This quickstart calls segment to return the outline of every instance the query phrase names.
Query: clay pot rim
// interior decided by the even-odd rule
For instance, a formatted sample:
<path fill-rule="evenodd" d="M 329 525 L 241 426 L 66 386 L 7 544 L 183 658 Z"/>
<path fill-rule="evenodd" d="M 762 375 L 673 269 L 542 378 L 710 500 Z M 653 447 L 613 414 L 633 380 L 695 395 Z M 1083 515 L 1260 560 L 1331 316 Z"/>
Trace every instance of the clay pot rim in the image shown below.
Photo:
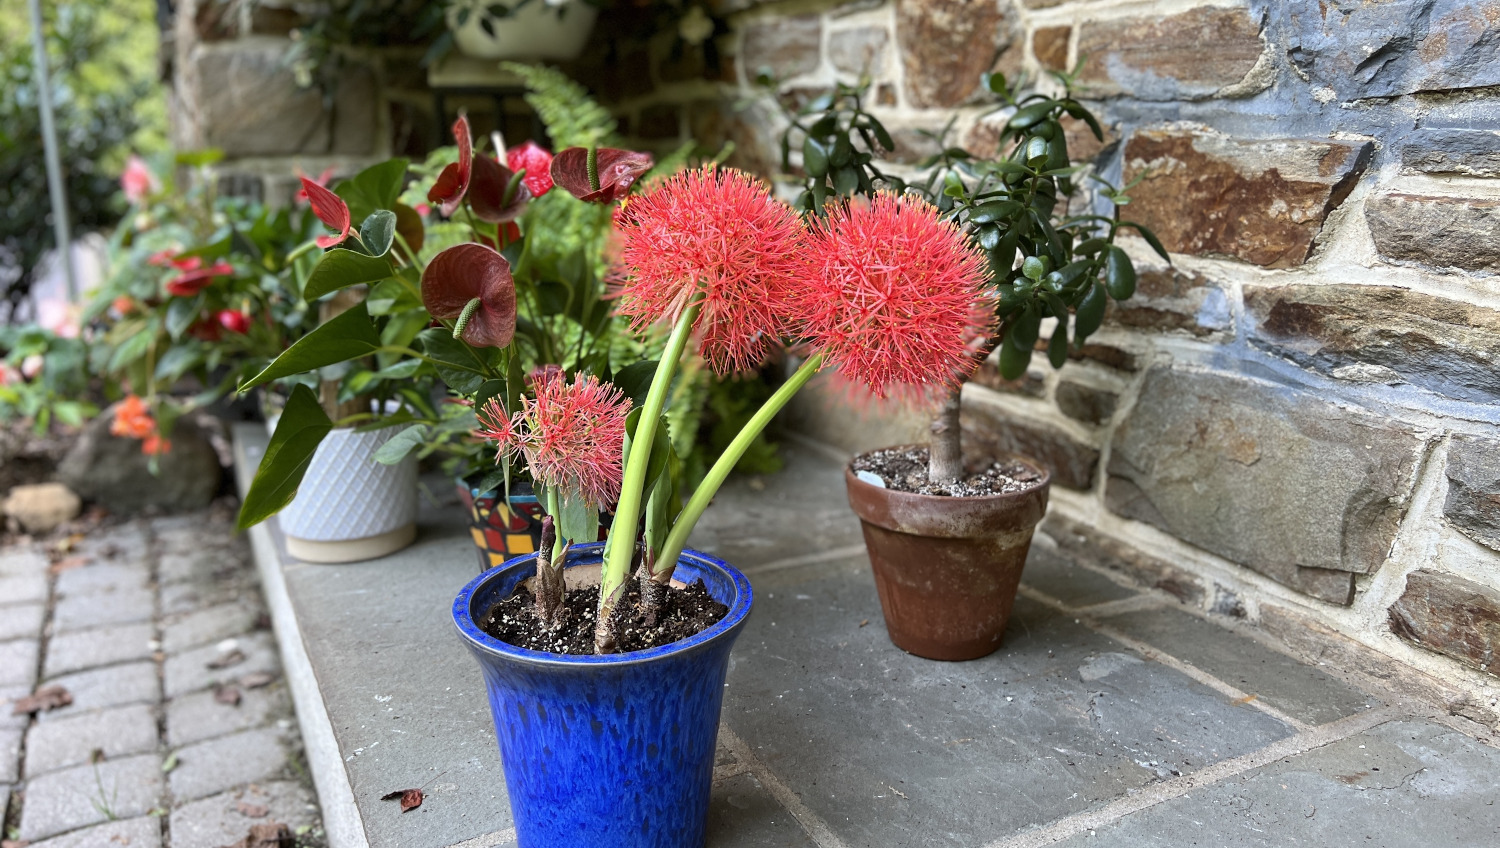
<path fill-rule="evenodd" d="M 997 452 L 990 454 L 991 459 L 997 461 L 1002 458 L 1017 460 L 1029 466 L 1041 475 L 1040 479 L 1029 487 L 1016 492 L 1008 492 L 988 495 L 966 496 L 936 495 L 912 492 L 880 486 L 876 486 L 861 479 L 855 474 L 852 465 L 855 459 L 876 451 L 891 450 L 895 451 L 930 446 L 917 443 L 908 443 L 900 445 L 876 448 L 858 454 L 845 464 L 844 471 L 847 485 L 858 486 L 887 493 L 891 496 L 938 503 L 981 503 L 1034 496 L 1038 490 L 1046 489 L 1050 484 L 1050 469 L 1030 457 L 1015 452 Z"/>

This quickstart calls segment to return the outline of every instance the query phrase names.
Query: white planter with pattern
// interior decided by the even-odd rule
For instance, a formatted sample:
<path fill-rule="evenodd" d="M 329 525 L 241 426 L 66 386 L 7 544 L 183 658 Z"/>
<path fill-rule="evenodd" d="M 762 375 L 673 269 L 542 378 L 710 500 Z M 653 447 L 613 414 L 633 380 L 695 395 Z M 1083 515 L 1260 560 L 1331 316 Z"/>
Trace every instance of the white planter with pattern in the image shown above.
<path fill-rule="evenodd" d="M 303 561 L 325 563 L 350 562 L 378 558 L 405 547 L 414 540 L 417 509 L 417 461 L 414 453 L 396 465 L 387 466 L 374 461 L 375 451 L 401 430 L 400 426 L 365 432 L 346 427 L 331 431 L 318 447 L 293 501 L 278 514 L 289 554 Z"/>
<path fill-rule="evenodd" d="M 471 12 L 462 25 L 458 21 L 461 4 L 454 4 L 448 11 L 448 24 L 459 52 L 471 58 L 487 60 L 518 59 L 566 61 L 575 59 L 580 55 L 596 22 L 598 9 L 582 0 L 570 0 L 561 16 L 558 9 L 542 0 L 532 0 L 513 15 L 498 18 L 490 16 L 484 10 L 488 3 L 475 1 L 467 4 Z M 485 30 L 481 20 L 489 20 L 493 34 Z"/>

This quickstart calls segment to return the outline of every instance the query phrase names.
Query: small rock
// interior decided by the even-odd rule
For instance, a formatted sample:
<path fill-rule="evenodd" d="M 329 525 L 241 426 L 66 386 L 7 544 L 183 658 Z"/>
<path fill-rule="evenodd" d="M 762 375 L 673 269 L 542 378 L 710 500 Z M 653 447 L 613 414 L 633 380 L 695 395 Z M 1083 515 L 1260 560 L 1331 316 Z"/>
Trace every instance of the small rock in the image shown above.
<path fill-rule="evenodd" d="M 10 492 L 3 505 L 4 514 L 16 519 L 28 533 L 47 534 L 62 524 L 75 518 L 81 511 L 81 501 L 78 495 L 62 483 L 45 483 L 41 484 L 15 486 Z"/>
<path fill-rule="evenodd" d="M 73 447 L 58 466 L 58 478 L 81 496 L 95 502 L 116 514 L 132 514 L 153 508 L 171 512 L 201 509 L 207 506 L 218 492 L 222 475 L 219 458 L 205 431 L 185 416 L 172 429 L 170 451 L 158 457 L 157 472 L 152 473 L 148 457 L 142 454 L 140 440 L 115 436 L 108 432 L 113 416 L 107 411 L 86 427 Z"/>

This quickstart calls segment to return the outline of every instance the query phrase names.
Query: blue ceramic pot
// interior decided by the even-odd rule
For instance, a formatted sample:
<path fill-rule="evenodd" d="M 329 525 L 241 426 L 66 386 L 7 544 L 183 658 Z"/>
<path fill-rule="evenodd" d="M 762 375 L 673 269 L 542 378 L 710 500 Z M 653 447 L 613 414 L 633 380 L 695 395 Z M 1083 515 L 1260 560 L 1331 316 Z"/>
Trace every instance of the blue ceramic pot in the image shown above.
<path fill-rule="evenodd" d="M 503 643 L 482 632 L 474 621 L 535 572 L 534 555 L 517 557 L 471 581 L 456 597 L 452 613 L 460 634 L 481 665 L 492 710 L 520 848 L 702 848 L 729 651 L 750 614 L 752 590 L 744 574 L 713 557 L 687 550 L 679 560 L 675 578 L 687 583 L 701 577 L 710 595 L 730 608 L 726 617 L 692 638 L 654 649 L 611 655 L 564 655 L 533 651 Z M 600 564 L 603 544 L 594 542 L 570 550 L 567 568 Z"/>

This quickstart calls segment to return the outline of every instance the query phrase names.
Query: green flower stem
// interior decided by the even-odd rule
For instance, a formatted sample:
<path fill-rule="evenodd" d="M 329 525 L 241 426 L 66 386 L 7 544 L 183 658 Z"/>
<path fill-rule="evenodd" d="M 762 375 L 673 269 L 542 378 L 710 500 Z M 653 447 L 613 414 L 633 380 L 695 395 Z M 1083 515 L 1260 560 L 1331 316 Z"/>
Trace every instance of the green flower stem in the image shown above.
<path fill-rule="evenodd" d="M 816 354 L 805 361 L 795 374 L 773 394 L 742 428 L 712 467 L 682 510 L 663 544 L 653 575 L 653 581 L 663 582 L 670 577 L 695 525 L 733 469 L 770 422 L 821 368 L 824 358 L 822 354 Z"/>
<path fill-rule="evenodd" d="M 702 292 L 695 294 L 674 327 L 657 367 L 639 418 L 624 467 L 622 486 L 610 532 L 616 543 L 610 545 L 601 578 L 597 644 L 600 636 L 607 633 L 607 626 L 630 570 L 644 497 L 644 484 L 657 426 L 674 376 L 701 308 Z"/>
<path fill-rule="evenodd" d="M 303 255 L 318 247 L 315 240 L 309 240 L 296 248 L 287 256 L 285 261 L 288 266 L 292 264 Z"/>

